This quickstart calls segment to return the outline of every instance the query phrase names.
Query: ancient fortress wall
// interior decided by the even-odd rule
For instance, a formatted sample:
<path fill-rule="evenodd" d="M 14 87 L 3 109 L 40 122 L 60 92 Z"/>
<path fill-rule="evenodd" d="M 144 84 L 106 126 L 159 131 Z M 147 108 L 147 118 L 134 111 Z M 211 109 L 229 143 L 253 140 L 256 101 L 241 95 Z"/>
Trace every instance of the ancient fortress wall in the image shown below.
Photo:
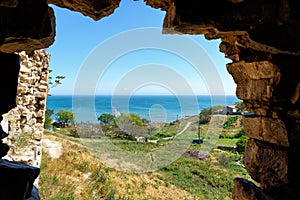
<path fill-rule="evenodd" d="M 48 79 L 50 55 L 45 50 L 41 49 L 42 50 L 35 50 L 28 54 L 24 51 L 19 53 L 20 57 L 20 68 L 16 101 L 17 107 L 11 110 L 7 113 L 3 115 L 3 119 L 1 123 L 4 130 L 9 133 L 8 137 L 3 140 L 11 147 L 8 153 L 4 158 L 14 161 L 22 162 L 36 167 L 40 167 L 42 152 L 42 136 L 43 136 L 46 105 L 46 101 L 48 92 Z"/>

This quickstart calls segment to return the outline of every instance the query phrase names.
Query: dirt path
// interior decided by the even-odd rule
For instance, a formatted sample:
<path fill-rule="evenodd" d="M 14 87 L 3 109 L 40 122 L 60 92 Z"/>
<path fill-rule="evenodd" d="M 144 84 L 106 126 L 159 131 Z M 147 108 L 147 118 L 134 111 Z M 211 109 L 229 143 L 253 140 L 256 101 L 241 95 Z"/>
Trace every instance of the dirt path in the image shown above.
<path fill-rule="evenodd" d="M 180 135 L 184 132 L 185 132 L 187 128 L 191 125 L 192 122 L 188 122 L 182 130 L 177 134 L 176 135 L 175 137 Z"/>

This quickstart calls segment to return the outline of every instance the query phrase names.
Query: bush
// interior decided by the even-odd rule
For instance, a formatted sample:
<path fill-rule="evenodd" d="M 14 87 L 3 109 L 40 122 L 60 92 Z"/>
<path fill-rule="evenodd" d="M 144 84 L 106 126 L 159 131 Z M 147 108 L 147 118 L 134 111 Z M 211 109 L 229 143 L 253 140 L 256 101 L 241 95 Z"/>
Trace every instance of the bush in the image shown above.
<path fill-rule="evenodd" d="M 243 136 L 237 141 L 236 146 L 236 151 L 239 153 L 244 153 L 245 149 L 246 142 L 247 142 L 249 138 L 247 136 Z"/>
<path fill-rule="evenodd" d="M 209 108 L 205 108 L 200 112 L 199 117 L 199 124 L 205 124 L 209 122 L 212 114 L 216 111 L 223 108 L 225 106 L 213 106 Z"/>
<path fill-rule="evenodd" d="M 176 135 L 177 132 L 172 132 L 174 133 L 170 132 L 168 133 L 166 132 L 159 132 L 155 134 L 150 136 L 148 139 L 153 140 L 157 140 L 158 139 L 170 137 L 174 135 Z"/>
<path fill-rule="evenodd" d="M 234 135 L 234 138 L 242 138 L 240 137 L 245 136 L 245 132 L 243 127 L 239 132 Z"/>
<path fill-rule="evenodd" d="M 117 134 L 120 136 L 122 135 L 129 138 L 133 139 L 136 137 L 143 136 L 147 135 L 149 131 L 146 126 L 144 126 L 143 120 L 137 115 L 132 113 L 126 114 L 122 113 L 120 117 L 118 118 L 116 118 L 116 122 L 117 126 L 119 129 Z"/>
<path fill-rule="evenodd" d="M 223 128 L 226 129 L 231 128 L 237 120 L 239 118 L 236 116 L 232 116 L 234 117 L 229 117 L 225 123 L 224 122 Z"/>
<path fill-rule="evenodd" d="M 207 108 L 206 108 L 202 110 L 199 115 L 199 124 L 204 124 L 208 123 L 210 119 L 210 115 L 212 114 L 212 110 Z"/>
<path fill-rule="evenodd" d="M 50 128 L 52 124 L 52 120 L 51 116 L 54 114 L 54 110 L 48 109 L 46 109 L 45 115 L 45 119 L 44 128 L 46 129 L 50 129 Z"/>

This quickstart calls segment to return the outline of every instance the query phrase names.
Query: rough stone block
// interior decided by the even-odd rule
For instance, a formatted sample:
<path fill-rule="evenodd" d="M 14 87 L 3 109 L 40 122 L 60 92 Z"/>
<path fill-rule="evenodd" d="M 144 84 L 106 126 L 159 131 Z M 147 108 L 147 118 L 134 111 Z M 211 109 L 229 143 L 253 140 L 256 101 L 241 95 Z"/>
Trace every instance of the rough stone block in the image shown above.
<path fill-rule="evenodd" d="M 116 7 L 117 8 L 118 7 L 121 0 L 112 0 L 100 1 L 80 0 L 71 0 L 73 1 L 67 0 L 48 0 L 48 3 L 53 4 L 60 7 L 75 11 L 80 12 L 84 15 L 93 18 L 94 20 L 98 20 L 113 13 Z"/>
<path fill-rule="evenodd" d="M 288 183 L 288 152 L 281 148 L 277 148 L 274 146 L 268 145 L 262 142 L 253 139 L 249 139 L 246 145 L 243 161 L 246 169 L 252 178 L 258 182 L 265 185 L 269 187 L 276 187 L 284 185 Z"/>
<path fill-rule="evenodd" d="M 32 135 L 33 139 L 40 141 L 42 138 L 42 133 L 41 133 L 38 131 L 35 132 L 34 131 Z"/>
<path fill-rule="evenodd" d="M 48 91 L 48 87 L 44 85 L 40 85 L 39 88 L 40 91 L 43 92 L 47 92 Z"/>
<path fill-rule="evenodd" d="M 0 6 L 7 7 L 16 7 L 18 3 L 18 1 L 16 0 L 1 0 L 0 2 Z"/>
<path fill-rule="evenodd" d="M 261 189 L 251 182 L 245 179 L 241 178 L 235 178 L 234 181 L 234 187 L 232 195 L 233 200 L 272 200 L 272 198 L 265 194 Z"/>
<path fill-rule="evenodd" d="M 266 80 L 247 80 L 247 81 L 237 84 L 236 94 L 238 98 L 245 100 L 262 100 L 267 99 L 271 97 L 270 92 L 267 92 L 269 86 Z"/>
<path fill-rule="evenodd" d="M 55 32 L 55 18 L 54 14 L 53 9 L 49 7 L 46 0 L 19 0 L 18 5 L 14 8 L 0 7 L 0 51 L 3 52 L 10 53 L 22 51 L 24 50 L 29 51 L 48 47 L 54 42 Z"/>
<path fill-rule="evenodd" d="M 289 146 L 288 135 L 286 127 L 284 123 L 279 119 L 275 119 L 264 117 L 260 117 L 244 116 L 243 119 L 243 123 L 246 135 L 251 138 L 267 142 L 281 146 L 287 147 Z"/>
<path fill-rule="evenodd" d="M 227 64 L 227 69 L 229 73 L 233 76 L 234 80 L 237 85 L 237 89 L 236 93 L 238 97 L 243 100 L 265 100 L 269 99 L 272 95 L 274 88 L 278 82 L 280 78 L 280 74 L 278 70 L 277 66 L 268 61 L 261 61 L 248 63 L 244 61 L 236 62 L 235 63 Z"/>

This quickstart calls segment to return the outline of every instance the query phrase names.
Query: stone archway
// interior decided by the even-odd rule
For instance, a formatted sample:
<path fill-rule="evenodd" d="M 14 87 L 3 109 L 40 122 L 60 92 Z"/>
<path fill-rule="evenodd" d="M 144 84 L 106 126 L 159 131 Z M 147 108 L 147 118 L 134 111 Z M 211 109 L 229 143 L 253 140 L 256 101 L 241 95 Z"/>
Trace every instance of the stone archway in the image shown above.
<path fill-rule="evenodd" d="M 147 4 L 155 8 L 161 9 L 167 12 L 164 22 L 164 28 L 188 34 L 204 34 L 207 39 L 221 39 L 220 49 L 232 62 L 227 64 L 227 68 L 237 85 L 237 95 L 254 115 L 244 118 L 245 134 L 251 138 L 247 143 L 244 161 L 245 166 L 252 178 L 261 184 L 260 189 L 248 181 L 238 178 L 234 180 L 235 185 L 232 199 L 296 199 L 298 186 L 297 181 L 300 177 L 298 159 L 300 152 L 300 115 L 299 111 L 300 79 L 300 3 L 296 0 L 211 0 L 206 2 L 195 0 L 146 0 Z M 4 0 L 0 4 L 0 60 L 6 73 L 1 76 L 10 77 L 8 82 L 2 81 L 0 97 L 1 101 L 0 106 L 2 114 L 15 106 L 14 97 L 15 99 L 18 68 L 18 58 L 11 53 L 24 50 L 29 51 L 47 47 L 53 43 L 55 32 L 55 21 L 52 9 L 48 7 L 48 3 L 80 12 L 97 20 L 112 13 L 119 4 L 120 0 L 95 1 L 81 0 L 70 1 L 66 0 L 26 0 Z M 7 146 L 1 143 L 1 155 L 5 154 Z M 39 11 L 33 13 L 33 9 Z M 2 138 L 6 136 L 3 132 Z M 6 187 L 2 182 L 0 185 Z"/>

